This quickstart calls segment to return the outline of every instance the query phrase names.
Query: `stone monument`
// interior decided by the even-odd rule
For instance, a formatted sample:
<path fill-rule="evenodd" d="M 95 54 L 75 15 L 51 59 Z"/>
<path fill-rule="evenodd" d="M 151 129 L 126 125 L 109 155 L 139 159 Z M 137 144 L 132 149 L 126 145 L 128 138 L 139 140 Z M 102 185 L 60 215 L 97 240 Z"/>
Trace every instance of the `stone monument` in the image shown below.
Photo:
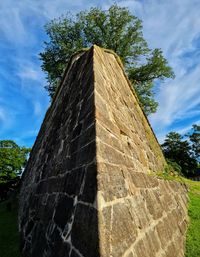
<path fill-rule="evenodd" d="M 140 106 L 136 95 L 126 76 L 118 57 L 113 52 L 93 46 L 87 51 L 79 52 L 72 57 L 53 101 L 46 115 L 31 153 L 29 161 L 23 176 L 20 197 L 19 226 L 21 235 L 22 257 L 184 257 L 185 234 L 187 225 L 187 188 L 182 184 L 156 177 L 156 173 L 164 170 L 166 163 L 159 145 L 153 132 Z"/>

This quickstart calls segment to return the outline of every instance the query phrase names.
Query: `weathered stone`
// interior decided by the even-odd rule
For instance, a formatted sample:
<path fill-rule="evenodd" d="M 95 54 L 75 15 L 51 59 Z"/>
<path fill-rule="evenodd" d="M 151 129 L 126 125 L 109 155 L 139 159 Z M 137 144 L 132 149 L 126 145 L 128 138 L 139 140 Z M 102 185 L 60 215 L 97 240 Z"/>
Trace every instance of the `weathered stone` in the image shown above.
<path fill-rule="evenodd" d="M 72 230 L 71 236 L 72 240 L 72 243 L 77 250 L 84 256 L 91 257 L 96 257 L 100 256 L 99 249 L 98 241 L 99 237 L 98 232 L 98 218 L 96 209 L 80 204 L 78 204 L 76 208 Z"/>
<path fill-rule="evenodd" d="M 157 234 L 158 232 L 158 237 L 161 243 L 163 248 L 165 248 L 166 242 L 169 242 L 171 238 L 171 237 L 173 234 L 173 232 L 171 232 L 171 228 L 166 226 L 167 224 L 166 225 L 163 221 L 159 221 L 158 225 L 156 226 Z"/>
<path fill-rule="evenodd" d="M 43 224 L 41 222 L 37 222 L 39 223 L 35 224 L 34 229 L 32 232 L 31 243 L 31 253 L 33 256 L 37 256 L 41 257 L 43 256 L 43 252 L 45 251 L 47 247 L 47 243 L 45 239 L 45 230 Z"/>
<path fill-rule="evenodd" d="M 47 247 L 46 252 L 48 257 L 56 257 L 58 256 L 69 257 L 70 249 L 70 244 L 66 242 L 63 242 L 63 240 L 59 231 L 56 227 L 53 231 L 53 233 L 51 235 L 52 240 L 49 242 L 48 243 L 48 249 Z"/>
<path fill-rule="evenodd" d="M 97 168 L 95 163 L 92 164 L 86 167 L 85 175 L 83 183 L 83 186 L 79 199 L 84 202 L 90 203 L 94 203 L 95 199 L 96 201 L 97 183 L 97 177 L 96 170 Z M 76 184 L 75 184 L 76 186 L 78 185 Z"/>
<path fill-rule="evenodd" d="M 129 206 L 119 203 L 120 204 L 115 204 L 113 207 L 113 216 L 111 222 L 112 222 L 111 229 L 111 244 L 112 246 L 111 251 L 111 255 L 114 256 L 118 257 L 122 256 L 124 252 L 128 249 L 135 240 L 137 235 L 137 230 L 130 212 L 129 211 Z"/>
<path fill-rule="evenodd" d="M 163 209 L 160 199 L 159 199 L 155 197 L 155 193 L 147 190 L 143 191 L 142 190 L 142 194 L 145 200 L 147 207 L 147 208 L 149 212 L 152 216 L 154 220 L 156 220 L 162 217 L 164 209 Z"/>
<path fill-rule="evenodd" d="M 111 253 L 111 236 L 112 222 L 111 218 L 112 220 L 113 207 L 105 207 L 101 213 L 100 212 L 99 219 L 99 227 L 104 226 L 105 228 L 102 232 L 99 239 L 101 241 L 99 242 L 102 254 L 102 256 L 109 257 Z"/>
<path fill-rule="evenodd" d="M 166 256 L 175 257 L 179 256 L 178 255 L 177 247 L 175 246 L 173 242 L 167 247 L 166 254 Z M 176 243 L 177 244 L 179 244 L 178 240 Z"/>
<path fill-rule="evenodd" d="M 86 168 L 77 168 L 70 172 L 65 175 L 62 179 L 64 183 L 64 184 L 63 188 L 60 188 L 60 191 L 66 193 L 71 196 L 74 196 L 79 195 L 81 186 L 84 181 L 85 169 Z"/>
<path fill-rule="evenodd" d="M 131 253 L 126 256 L 128 257 L 134 257 L 133 253 Z"/>
<path fill-rule="evenodd" d="M 143 240 L 139 240 L 139 241 L 134 248 L 135 248 L 136 256 L 139 257 L 150 257 L 148 254 L 147 250 L 146 252 L 145 242 Z"/>
<path fill-rule="evenodd" d="M 58 202 L 56 206 L 54 218 L 55 223 L 62 229 L 64 229 L 64 226 L 69 222 L 71 217 L 74 210 L 74 201 L 73 199 L 68 197 L 64 195 L 61 195 L 58 200 Z"/>
<path fill-rule="evenodd" d="M 161 172 L 164 168 L 166 163 L 159 145 L 147 120 L 139 105 L 137 97 L 117 57 L 109 51 L 93 46 L 90 50 L 76 54 L 69 63 L 62 82 L 46 115 L 34 146 L 26 169 L 23 175 L 20 197 L 19 224 L 21 235 L 21 241 L 22 257 L 123 257 L 184 257 L 185 235 L 187 224 L 187 190 L 185 185 L 175 182 L 169 182 L 147 174 L 154 172 Z"/>
<path fill-rule="evenodd" d="M 115 170 L 111 172 L 99 172 L 98 177 L 98 189 L 103 192 L 102 193 L 105 200 L 105 201 L 109 201 L 108 202 L 118 198 L 122 198 L 127 196 L 128 194 L 128 189 L 126 188 L 125 181 L 123 174 L 123 172 L 117 168 L 115 168 Z M 109 188 L 108 186 L 109 184 Z"/>
<path fill-rule="evenodd" d="M 72 250 L 70 257 L 80 257 L 80 255 L 74 250 Z"/>
<path fill-rule="evenodd" d="M 148 228 L 152 220 L 151 219 L 151 215 L 148 210 L 145 203 L 145 199 L 142 198 L 141 195 L 133 195 L 129 201 L 128 199 L 130 206 L 130 211 L 131 213 L 136 227 L 139 232 L 143 230 Z"/>

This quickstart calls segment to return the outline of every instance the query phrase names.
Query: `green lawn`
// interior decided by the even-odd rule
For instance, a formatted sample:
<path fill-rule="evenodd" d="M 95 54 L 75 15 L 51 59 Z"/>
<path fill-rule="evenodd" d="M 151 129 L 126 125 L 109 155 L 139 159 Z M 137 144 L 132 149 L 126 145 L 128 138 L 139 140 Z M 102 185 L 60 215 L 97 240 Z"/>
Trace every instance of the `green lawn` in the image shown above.
<path fill-rule="evenodd" d="M 7 202 L 2 202 L 4 203 L 0 203 L 0 256 L 3 257 L 20 257 L 19 248 L 19 236 L 17 226 L 17 206 L 15 203 L 13 206 L 13 211 L 9 212 L 6 207 Z"/>
<path fill-rule="evenodd" d="M 190 222 L 189 227 L 187 232 L 186 249 L 186 257 L 200 257 L 200 182 L 194 182 L 189 180 L 185 180 L 186 184 L 188 185 L 190 190 L 189 193 L 189 207 L 188 214 L 189 212 Z"/>
<path fill-rule="evenodd" d="M 185 183 L 188 187 L 189 191 L 189 201 L 188 208 L 189 220 L 189 224 L 187 232 L 186 243 L 186 252 L 185 257 L 200 257 L 200 181 L 194 181 L 181 177 L 175 177 L 165 174 L 160 176 L 164 178 L 164 179 L 173 180 L 174 180 Z"/>

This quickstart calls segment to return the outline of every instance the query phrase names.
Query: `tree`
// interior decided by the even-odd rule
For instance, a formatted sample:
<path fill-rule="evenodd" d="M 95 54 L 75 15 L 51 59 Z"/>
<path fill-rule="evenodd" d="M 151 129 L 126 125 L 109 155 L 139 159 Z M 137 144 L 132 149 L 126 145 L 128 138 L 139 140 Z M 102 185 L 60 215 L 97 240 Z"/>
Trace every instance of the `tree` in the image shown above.
<path fill-rule="evenodd" d="M 27 161 L 27 156 L 31 149 L 23 147 L 19 147 L 14 141 L 10 140 L 0 140 L 0 183 L 4 183 L 9 181 L 18 176 L 22 171 Z"/>
<path fill-rule="evenodd" d="M 194 124 L 193 127 L 192 132 L 193 133 L 189 134 L 189 140 L 190 140 L 193 153 L 194 157 L 198 160 L 200 159 L 200 125 L 198 125 Z"/>
<path fill-rule="evenodd" d="M 175 132 L 171 132 L 166 135 L 166 138 L 163 144 L 161 145 L 164 153 L 165 157 L 171 160 L 176 162 L 181 168 L 183 174 L 187 176 L 191 175 L 192 174 L 196 171 L 198 164 L 195 158 L 193 158 L 192 153 L 192 148 L 190 144 L 187 140 L 183 140 L 181 135 L 179 133 Z"/>
<path fill-rule="evenodd" d="M 44 52 L 40 53 L 40 57 L 42 61 L 42 69 L 46 72 L 48 84 L 46 88 L 52 98 L 62 75 L 67 63 L 71 55 L 78 50 L 89 47 L 94 44 L 106 48 L 111 49 L 119 55 L 124 65 L 129 78 L 138 94 L 142 107 L 147 115 L 156 111 L 157 103 L 154 99 L 153 87 L 155 79 L 173 78 L 174 74 L 172 70 L 168 65 L 160 49 L 150 50 L 143 36 L 142 31 L 142 22 L 138 18 L 131 14 L 127 8 L 121 7 L 114 4 L 106 12 L 99 8 L 92 8 L 88 11 L 79 12 L 75 17 L 68 15 L 53 20 L 45 26 L 47 35 L 49 36 L 49 41 L 45 43 L 45 47 Z"/>

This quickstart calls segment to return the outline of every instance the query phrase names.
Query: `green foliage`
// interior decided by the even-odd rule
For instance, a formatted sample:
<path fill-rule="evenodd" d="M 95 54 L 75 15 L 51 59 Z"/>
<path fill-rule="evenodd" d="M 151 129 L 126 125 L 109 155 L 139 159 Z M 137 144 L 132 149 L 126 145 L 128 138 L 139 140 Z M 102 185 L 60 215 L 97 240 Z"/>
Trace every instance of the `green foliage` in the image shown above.
<path fill-rule="evenodd" d="M 154 87 L 153 81 L 156 79 L 164 80 L 166 78 L 174 78 L 174 75 L 172 71 L 171 67 L 168 66 L 167 61 L 163 56 L 162 53 L 161 49 L 156 49 L 151 52 L 151 53 L 149 57 L 147 57 L 147 63 L 139 67 L 131 67 L 128 69 L 129 79 L 132 81 L 137 93 L 144 110 L 147 115 L 156 112 L 158 104 L 154 99 L 153 85 Z"/>
<path fill-rule="evenodd" d="M 200 157 L 200 125 L 198 125 L 194 124 L 193 127 L 192 133 L 189 136 L 190 141 L 191 143 L 192 149 L 194 156 L 198 161 Z"/>
<path fill-rule="evenodd" d="M 166 135 L 166 139 L 162 145 L 162 147 L 165 157 L 177 163 L 181 168 L 182 173 L 187 176 L 192 174 L 196 172 L 198 162 L 192 156 L 192 150 L 190 145 L 188 141 L 186 140 L 182 140 L 182 138 L 180 134 L 175 132 L 170 132 L 170 133 Z"/>
<path fill-rule="evenodd" d="M 158 105 L 158 104 L 154 99 L 154 93 L 152 89 L 153 89 L 153 83 L 151 82 L 143 82 L 142 84 L 135 81 L 135 82 L 131 83 L 133 84 L 136 91 L 142 107 L 147 116 L 148 115 L 152 113 L 155 113 L 157 109 Z"/>
<path fill-rule="evenodd" d="M 21 173 L 23 168 L 25 165 L 27 160 L 27 156 L 31 149 L 23 147 L 19 147 L 14 141 L 10 140 L 0 140 L 0 183 L 4 183 L 14 178 Z"/>
<path fill-rule="evenodd" d="M 166 158 L 167 164 L 167 166 L 165 168 L 165 173 L 173 175 L 177 176 L 175 175 L 180 176 L 182 174 L 181 171 L 182 170 L 180 165 L 179 165 L 174 161 Z"/>
<path fill-rule="evenodd" d="M 121 7 L 114 4 L 106 12 L 99 8 L 92 8 L 88 11 L 79 12 L 74 18 L 69 14 L 53 20 L 45 26 L 46 32 L 49 37 L 49 41 L 45 43 L 45 47 L 44 52 L 40 53 L 40 57 L 43 63 L 41 68 L 46 72 L 48 84 L 46 88 L 52 98 L 57 86 L 63 74 L 66 64 L 73 53 L 83 48 L 87 48 L 94 44 L 104 48 L 111 49 L 119 55 L 125 67 L 127 73 L 138 94 L 143 108 L 147 115 L 151 113 L 155 112 L 158 104 L 154 101 L 153 84 L 155 79 L 173 78 L 174 74 L 172 70 L 168 65 L 160 49 L 150 50 L 143 36 L 142 31 L 142 22 L 138 18 L 131 14 L 127 8 Z"/>

